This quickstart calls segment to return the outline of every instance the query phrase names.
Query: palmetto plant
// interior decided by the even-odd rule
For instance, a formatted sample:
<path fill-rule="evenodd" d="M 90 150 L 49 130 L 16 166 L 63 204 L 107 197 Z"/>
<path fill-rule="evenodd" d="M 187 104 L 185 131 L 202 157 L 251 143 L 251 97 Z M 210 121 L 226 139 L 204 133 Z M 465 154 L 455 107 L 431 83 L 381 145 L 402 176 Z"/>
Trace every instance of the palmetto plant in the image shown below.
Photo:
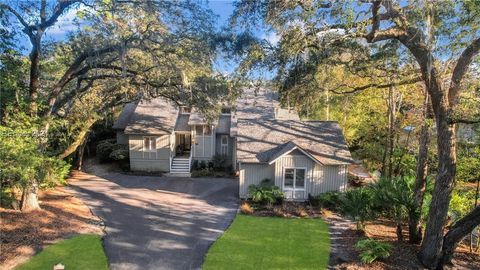
<path fill-rule="evenodd" d="M 386 178 L 382 178 L 376 183 L 370 186 L 374 195 L 373 198 L 374 207 L 385 216 L 394 219 L 397 225 L 397 237 L 399 241 L 403 241 L 402 227 L 402 223 L 408 218 L 408 214 L 410 211 L 414 211 L 413 183 L 414 179 L 407 176 L 408 177 L 397 177 L 391 180 Z"/>
<path fill-rule="evenodd" d="M 345 215 L 355 221 L 356 223 L 357 230 L 362 231 L 364 230 L 364 222 L 373 217 L 374 213 L 372 210 L 372 201 L 373 195 L 371 191 L 368 187 L 363 187 L 359 188 L 353 189 L 347 191 L 341 196 L 340 201 L 340 211 Z"/>

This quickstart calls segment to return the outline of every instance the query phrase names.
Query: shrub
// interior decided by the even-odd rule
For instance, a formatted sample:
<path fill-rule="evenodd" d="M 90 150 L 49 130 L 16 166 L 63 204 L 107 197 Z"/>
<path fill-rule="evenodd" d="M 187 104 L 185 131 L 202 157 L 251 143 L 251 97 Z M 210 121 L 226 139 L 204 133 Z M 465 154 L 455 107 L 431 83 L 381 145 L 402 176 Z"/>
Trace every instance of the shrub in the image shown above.
<path fill-rule="evenodd" d="M 208 169 L 209 169 L 213 170 L 214 168 L 213 162 L 212 161 L 208 161 L 207 165 Z"/>
<path fill-rule="evenodd" d="M 254 211 L 252 207 L 246 202 L 242 203 L 242 204 L 240 208 L 241 213 L 248 215 L 254 214 L 253 213 Z"/>
<path fill-rule="evenodd" d="M 248 195 L 250 199 L 254 202 L 258 203 L 271 205 L 272 204 L 281 204 L 283 201 L 284 195 L 280 188 L 269 183 L 271 181 L 268 179 L 263 179 L 259 185 L 250 185 L 248 189 Z"/>
<path fill-rule="evenodd" d="M 100 163 L 110 161 L 110 154 L 114 151 L 115 147 L 115 145 L 109 141 L 107 140 L 105 140 L 98 143 L 96 149 L 96 153 Z"/>
<path fill-rule="evenodd" d="M 198 160 L 194 160 L 192 166 L 192 170 L 194 171 L 199 169 L 199 164 Z"/>
<path fill-rule="evenodd" d="M 332 191 L 332 192 L 323 193 L 316 196 L 310 196 L 309 194 L 309 200 L 311 205 L 317 207 L 323 207 L 331 210 L 335 210 L 338 209 L 340 202 L 341 193 L 339 192 Z"/>
<path fill-rule="evenodd" d="M 369 219 L 372 218 L 374 213 L 372 211 L 373 197 L 372 193 L 370 189 L 365 187 L 360 188 L 352 189 L 345 192 L 340 198 L 340 211 L 345 215 L 355 221 L 357 225 L 357 230 L 362 231 L 364 230 L 364 222 Z"/>
<path fill-rule="evenodd" d="M 228 158 L 224 155 L 219 154 L 215 154 L 212 159 L 212 165 L 214 170 L 217 171 L 223 170 L 227 167 L 225 166 L 227 159 Z"/>
<path fill-rule="evenodd" d="M 206 163 L 203 159 L 200 163 L 199 168 L 202 170 L 206 169 L 207 165 L 206 167 Z"/>
<path fill-rule="evenodd" d="M 373 239 L 365 239 L 357 242 L 356 247 L 357 249 L 361 250 L 360 257 L 363 263 L 369 264 L 379 259 L 382 260 L 387 258 L 391 255 L 391 251 L 392 247 L 389 243 L 383 243 Z"/>
<path fill-rule="evenodd" d="M 115 149 L 117 150 L 113 150 L 110 154 L 109 157 L 111 160 L 120 161 L 124 161 L 129 159 L 129 150 L 123 149 Z"/>
<path fill-rule="evenodd" d="M 214 172 L 212 172 L 214 171 L 207 168 L 203 169 L 197 170 L 192 171 L 191 176 L 194 177 L 201 177 L 212 176 Z"/>

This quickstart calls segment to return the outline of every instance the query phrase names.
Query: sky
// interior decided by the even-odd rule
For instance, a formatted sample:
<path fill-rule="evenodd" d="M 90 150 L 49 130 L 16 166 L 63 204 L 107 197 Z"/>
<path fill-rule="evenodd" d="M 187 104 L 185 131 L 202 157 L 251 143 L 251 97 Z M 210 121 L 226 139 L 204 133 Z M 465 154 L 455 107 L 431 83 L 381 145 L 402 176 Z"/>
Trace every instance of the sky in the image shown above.
<path fill-rule="evenodd" d="M 48 40 L 59 41 L 65 39 L 68 33 L 76 29 L 76 25 L 72 22 L 76 15 L 77 9 L 73 9 L 60 16 L 57 23 L 53 27 L 49 28 L 45 34 L 44 40 Z M 216 24 L 218 30 L 227 25 L 228 21 L 234 10 L 233 1 L 225 0 L 211 0 L 207 3 L 210 8 L 218 17 Z M 214 67 L 217 72 L 230 74 L 233 73 L 236 66 L 235 62 L 223 56 L 219 56 L 214 62 Z M 31 46 L 28 40 L 25 36 L 21 36 L 19 41 L 21 46 L 23 47 L 23 53 L 28 55 Z M 274 41 L 278 38 L 272 34 L 268 35 L 261 33 L 257 33 L 263 37 Z"/>

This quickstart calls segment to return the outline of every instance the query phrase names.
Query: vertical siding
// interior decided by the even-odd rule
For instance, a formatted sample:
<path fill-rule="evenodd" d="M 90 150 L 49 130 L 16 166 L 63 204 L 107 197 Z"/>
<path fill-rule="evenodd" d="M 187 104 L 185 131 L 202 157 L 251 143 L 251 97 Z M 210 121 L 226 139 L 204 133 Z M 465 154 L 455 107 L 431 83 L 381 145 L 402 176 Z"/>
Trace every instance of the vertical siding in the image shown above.
<path fill-rule="evenodd" d="M 343 191 L 346 186 L 346 165 L 333 166 L 335 165 L 324 165 L 316 164 L 314 171 L 314 182 L 312 183 L 311 194 L 315 195 L 331 191 Z"/>
<path fill-rule="evenodd" d="M 314 174 L 313 176 L 313 170 L 315 166 L 315 162 L 308 157 L 304 155 L 288 155 L 281 158 L 275 162 L 275 185 L 279 186 L 283 191 L 283 180 L 284 168 L 306 168 L 305 185 L 305 192 L 302 194 L 297 192 L 295 199 L 307 199 L 309 194 L 313 193 L 311 191 Z"/>
<path fill-rule="evenodd" d="M 247 197 L 248 193 L 248 187 L 253 184 L 258 185 L 263 179 L 267 178 L 273 180 L 275 175 L 275 164 L 270 165 L 266 164 L 257 164 L 241 163 L 239 167 L 239 182 L 240 180 L 239 189 L 239 197 L 243 198 Z"/>
<path fill-rule="evenodd" d="M 148 152 L 148 155 L 144 155 L 143 148 L 143 135 L 129 135 L 129 143 L 130 165 L 132 170 L 143 171 L 169 171 L 169 161 L 171 148 L 170 139 L 171 135 L 157 136 L 156 143 L 156 152 L 153 154 Z"/>

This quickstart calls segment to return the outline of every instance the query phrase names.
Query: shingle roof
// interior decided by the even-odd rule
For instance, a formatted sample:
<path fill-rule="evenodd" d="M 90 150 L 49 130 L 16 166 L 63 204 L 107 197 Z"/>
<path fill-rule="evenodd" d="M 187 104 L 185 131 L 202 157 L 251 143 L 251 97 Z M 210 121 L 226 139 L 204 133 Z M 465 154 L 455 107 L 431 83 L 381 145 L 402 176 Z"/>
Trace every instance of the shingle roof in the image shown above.
<path fill-rule="evenodd" d="M 193 110 L 190 114 L 189 120 L 188 121 L 188 125 L 200 125 L 207 124 L 207 122 L 203 116 L 202 117 L 201 113 L 194 111 Z"/>
<path fill-rule="evenodd" d="M 240 162 L 253 163 L 268 162 L 293 149 L 293 146 L 297 146 L 310 154 L 321 163 L 327 165 L 333 165 L 348 164 L 352 163 L 352 158 L 344 139 L 341 128 L 336 122 L 309 121 L 264 119 L 238 119 L 237 152 L 237 157 Z"/>
<path fill-rule="evenodd" d="M 137 103 L 135 102 L 130 102 L 132 103 L 127 103 L 124 107 L 118 118 L 115 122 L 113 126 L 113 129 L 124 130 L 125 128 L 128 124 L 130 119 L 134 112 L 137 105 Z"/>
<path fill-rule="evenodd" d="M 170 134 L 174 128 L 177 119 L 178 109 L 170 102 L 162 98 L 154 98 L 149 100 L 141 100 L 137 106 L 125 130 L 125 134 Z"/>
<path fill-rule="evenodd" d="M 177 119 L 174 130 L 177 131 L 181 131 L 183 132 L 192 130 L 188 124 L 189 119 L 190 115 L 188 114 L 180 114 Z"/>
<path fill-rule="evenodd" d="M 231 122 L 231 116 L 229 115 L 221 115 L 218 120 L 216 127 L 216 132 L 222 134 L 230 134 Z"/>

